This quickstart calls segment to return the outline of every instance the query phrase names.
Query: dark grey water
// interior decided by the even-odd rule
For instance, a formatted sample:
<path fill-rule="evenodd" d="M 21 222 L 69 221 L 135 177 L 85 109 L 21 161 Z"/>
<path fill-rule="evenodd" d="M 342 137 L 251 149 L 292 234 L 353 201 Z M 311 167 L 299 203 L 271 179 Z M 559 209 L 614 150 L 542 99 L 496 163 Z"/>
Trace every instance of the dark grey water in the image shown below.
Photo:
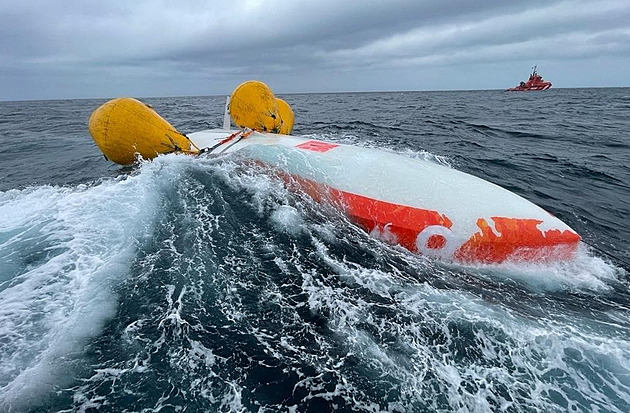
<path fill-rule="evenodd" d="M 295 134 L 312 134 L 317 138 L 380 148 L 443 163 L 506 187 L 545 208 L 579 232 L 584 240 L 619 260 L 584 245 L 573 263 L 465 267 L 429 260 L 374 240 L 338 213 L 285 189 L 282 183 L 234 157 L 206 159 L 170 155 L 134 168 L 122 168 L 106 162 L 89 137 L 86 125 L 90 113 L 105 100 L 0 102 L 0 411 L 542 411 L 626 412 L 630 410 L 630 300 L 628 276 L 623 261 L 630 261 L 630 89 L 551 90 L 543 93 L 508 93 L 501 91 L 286 95 L 296 114 Z M 185 133 L 221 125 L 224 97 L 146 98 L 161 115 Z"/>

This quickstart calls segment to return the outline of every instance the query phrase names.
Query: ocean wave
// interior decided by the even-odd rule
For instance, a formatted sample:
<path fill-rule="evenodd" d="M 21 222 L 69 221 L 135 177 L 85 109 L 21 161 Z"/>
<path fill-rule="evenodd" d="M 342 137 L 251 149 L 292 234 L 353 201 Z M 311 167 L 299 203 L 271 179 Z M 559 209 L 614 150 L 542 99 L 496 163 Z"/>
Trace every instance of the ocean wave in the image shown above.
<path fill-rule="evenodd" d="M 165 182 L 155 179 L 159 164 L 146 164 L 135 176 L 125 176 L 91 185 L 71 187 L 40 186 L 0 193 L 0 250 L 2 273 L 0 288 L 0 340 L 3 344 L 0 351 L 0 405 L 5 410 L 22 410 L 22 406 L 46 396 L 50 391 L 64 384 L 75 369 L 82 370 L 83 347 L 89 339 L 99 335 L 104 323 L 116 313 L 115 287 L 124 277 L 138 244 L 150 235 L 154 214 L 159 211 L 159 186 Z"/>
<path fill-rule="evenodd" d="M 617 323 L 605 315 L 614 309 L 607 305 L 595 316 L 559 304 L 565 295 L 584 292 L 596 302 L 605 299 L 617 281 L 614 268 L 581 252 L 578 261 L 565 267 L 504 265 L 498 268 L 452 267 L 382 243 L 352 225 L 343 215 L 302 195 L 289 192 L 281 181 L 260 167 L 241 163 L 237 155 L 205 160 L 171 155 L 142 166 L 137 174 L 79 190 L 87 205 L 94 205 L 89 197 L 104 192 L 143 206 L 123 221 L 135 240 L 132 246 L 110 246 L 97 256 L 126 263 L 108 284 L 122 300 L 107 295 L 96 301 L 109 303 L 106 311 L 96 303 L 92 309 L 94 329 L 82 334 L 82 341 L 94 336 L 90 352 L 100 355 L 84 381 L 60 391 L 76 410 L 120 405 L 157 411 L 167 408 L 234 410 L 351 409 L 377 411 L 509 409 L 514 411 L 584 409 L 594 406 L 614 411 L 628 405 L 630 346 L 615 332 L 629 327 L 622 317 L 629 309 L 615 308 Z M 130 223 L 145 212 L 150 212 L 143 225 Z M 103 330 L 103 324 L 110 316 L 117 307 L 117 318 Z M 122 240 L 128 233 L 107 232 Z M 78 189 L 48 189 L 76 194 Z M 63 194 L 52 205 L 68 202 Z M 14 387 L 4 387 L 4 396 L 12 394 Z M 90 281 L 82 295 L 91 296 Z M 119 259 L 130 247 L 131 257 Z M 579 398 L 573 389 L 583 386 Z M 74 238 L 83 232 L 73 227 Z"/>

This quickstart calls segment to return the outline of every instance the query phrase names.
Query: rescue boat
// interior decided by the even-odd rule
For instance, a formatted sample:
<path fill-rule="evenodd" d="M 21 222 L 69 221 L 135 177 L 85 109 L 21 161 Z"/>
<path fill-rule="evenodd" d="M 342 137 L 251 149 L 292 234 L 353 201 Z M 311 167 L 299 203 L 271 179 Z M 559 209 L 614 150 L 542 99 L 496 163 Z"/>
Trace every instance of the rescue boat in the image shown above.
<path fill-rule="evenodd" d="M 548 81 L 544 81 L 542 77 L 537 72 L 537 66 L 534 66 L 532 71 L 527 82 L 522 82 L 517 86 L 512 88 L 508 88 L 507 91 L 532 91 L 545 90 L 549 89 L 552 85 L 552 83 Z"/>
<path fill-rule="evenodd" d="M 110 101 L 95 111 L 90 119 L 90 129 L 92 136 L 107 158 L 120 163 L 129 163 L 129 156 L 154 157 L 160 153 L 181 152 L 197 155 L 221 155 L 236 153 L 242 158 L 266 166 L 270 172 L 282 177 L 291 189 L 303 191 L 318 201 L 329 202 L 345 211 L 351 220 L 371 234 L 389 243 L 399 245 L 411 251 L 440 259 L 465 263 L 500 263 L 507 260 L 520 261 L 568 260 L 572 259 L 581 237 L 562 221 L 531 202 L 499 186 L 482 179 L 431 161 L 408 157 L 386 151 L 290 135 L 293 124 L 293 113 L 288 105 L 279 104 L 270 92 L 256 90 L 261 85 L 250 84 L 243 93 L 234 92 L 226 107 L 224 129 L 209 129 L 185 135 L 178 132 L 150 108 L 136 100 L 127 98 Z M 256 107 L 258 100 L 263 98 L 272 103 L 266 107 Z M 230 129 L 230 113 L 232 119 L 239 129 Z M 134 126 L 130 127 L 130 118 L 137 118 Z"/>

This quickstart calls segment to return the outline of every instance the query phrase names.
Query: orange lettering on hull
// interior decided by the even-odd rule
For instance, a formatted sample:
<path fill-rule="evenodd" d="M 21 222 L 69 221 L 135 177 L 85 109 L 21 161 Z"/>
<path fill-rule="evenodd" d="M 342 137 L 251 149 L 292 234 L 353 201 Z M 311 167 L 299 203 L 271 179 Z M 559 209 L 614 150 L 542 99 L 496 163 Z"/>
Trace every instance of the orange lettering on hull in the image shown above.
<path fill-rule="evenodd" d="M 448 217 L 436 211 L 416 208 L 392 203 L 340 190 L 303 178 L 298 175 L 288 175 L 278 172 L 291 187 L 297 187 L 318 202 L 322 202 L 324 199 L 342 208 L 354 222 L 369 232 L 376 230 L 380 232 L 387 231 L 395 236 L 397 243 L 414 252 L 418 252 L 416 241 L 418 234 L 427 227 L 437 225 L 448 228 L 452 228 L 452 222 Z M 442 245 L 439 240 L 433 242 L 434 248 L 438 248 Z"/>
<path fill-rule="evenodd" d="M 481 232 L 476 233 L 454 253 L 454 259 L 463 262 L 475 262 L 498 263 L 502 262 L 509 258 L 517 260 L 536 261 L 544 261 L 571 258 L 575 251 L 581 236 L 570 230 L 548 230 L 543 232 L 536 227 L 543 222 L 536 219 L 525 219 L 498 217 L 492 217 L 497 233 L 495 233 L 486 220 L 481 218 L 476 221 Z"/>
<path fill-rule="evenodd" d="M 375 229 L 382 231 L 386 229 L 396 236 L 398 243 L 404 247 L 414 252 L 418 252 L 416 241 L 418 234 L 428 226 L 438 225 L 448 228 L 452 228 L 452 222 L 448 217 L 434 210 L 421 209 L 392 203 L 338 190 L 333 190 L 344 204 L 347 214 L 369 232 Z M 434 247 L 439 248 L 441 242 L 437 241 Z"/>

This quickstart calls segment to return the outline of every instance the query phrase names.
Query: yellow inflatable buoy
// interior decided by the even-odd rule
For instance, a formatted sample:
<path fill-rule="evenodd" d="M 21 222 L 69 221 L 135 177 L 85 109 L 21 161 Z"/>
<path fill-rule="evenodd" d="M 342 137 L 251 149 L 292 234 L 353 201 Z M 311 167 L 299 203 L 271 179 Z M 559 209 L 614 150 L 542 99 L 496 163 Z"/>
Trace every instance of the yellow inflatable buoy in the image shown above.
<path fill-rule="evenodd" d="M 291 135 L 294 123 L 294 113 L 292 109 L 288 103 L 282 99 L 276 97 L 276 102 L 279 116 L 275 128 L 277 133 Z"/>
<path fill-rule="evenodd" d="M 230 99 L 229 110 L 231 116 L 234 122 L 238 127 L 251 129 L 261 131 L 276 131 L 276 121 L 279 116 L 275 96 L 268 86 L 262 82 L 258 81 L 246 81 L 238 86 L 233 92 Z"/>
<path fill-rule="evenodd" d="M 145 159 L 151 159 L 161 154 L 176 152 L 192 153 L 190 149 L 191 144 L 187 137 L 178 131 L 149 106 L 133 98 L 118 98 L 107 102 L 95 110 L 91 115 L 89 121 L 90 134 L 99 148 L 108 159 L 119 164 L 128 165 L 135 162 L 138 155 Z"/>

